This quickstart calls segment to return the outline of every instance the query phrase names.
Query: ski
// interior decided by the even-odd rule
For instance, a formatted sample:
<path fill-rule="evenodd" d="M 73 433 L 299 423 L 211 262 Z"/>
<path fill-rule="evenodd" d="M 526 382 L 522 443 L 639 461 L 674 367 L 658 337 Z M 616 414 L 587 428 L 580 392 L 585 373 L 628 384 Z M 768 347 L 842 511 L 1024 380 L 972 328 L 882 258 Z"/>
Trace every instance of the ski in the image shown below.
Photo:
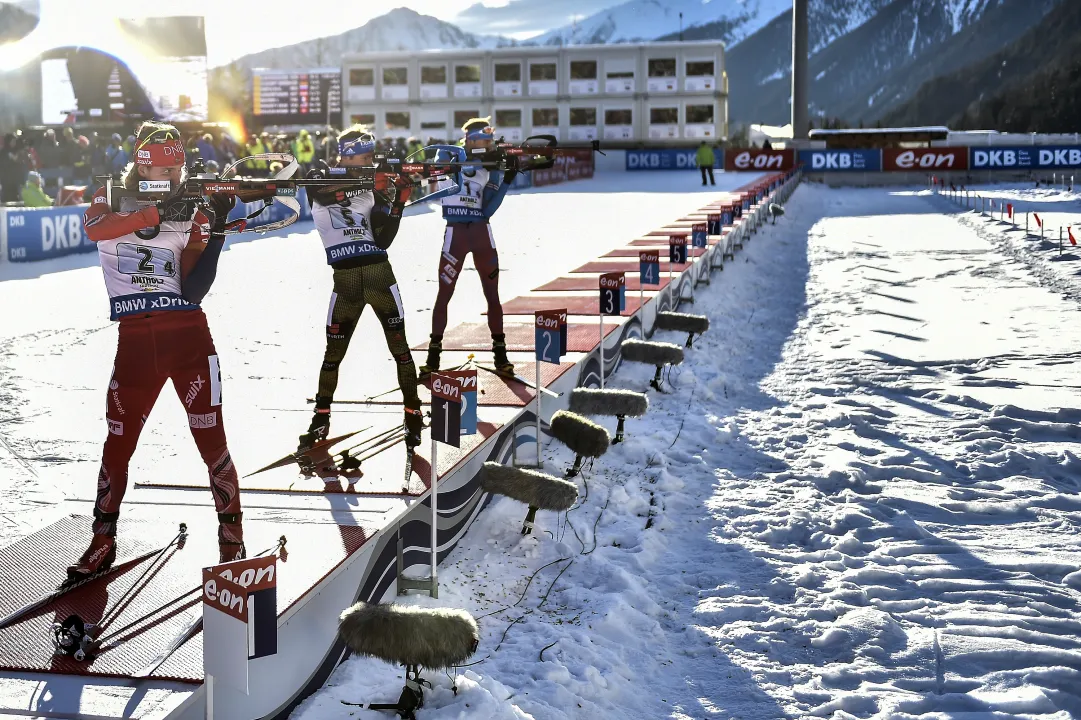
<path fill-rule="evenodd" d="M 126 570 L 166 549 L 172 544 L 171 540 L 169 545 L 154 549 L 134 557 L 120 564 L 110 567 L 76 580 L 65 580 L 54 589 L 46 592 L 36 599 L 0 619 L 0 629 L 8 627 L 34 611 L 50 603 L 65 594 L 101 578 Z"/>
<path fill-rule="evenodd" d="M 538 389 L 535 383 L 519 375 L 506 373 L 500 371 L 495 368 L 477 364 L 476 367 L 487 372 L 507 380 L 512 380 L 534 390 Z M 540 391 L 547 395 L 557 398 L 562 396 L 564 393 L 557 393 L 545 387 L 541 387 Z"/>
<path fill-rule="evenodd" d="M 202 629 L 202 615 L 199 614 L 183 626 L 166 647 L 144 666 L 132 674 L 132 678 L 146 678 L 158 669 L 172 654 Z M 287 540 L 283 534 L 274 546 L 253 557 L 260 557 L 280 550 L 284 552 Z M 201 590 L 201 584 L 192 590 L 163 605 L 159 610 Z"/>
<path fill-rule="evenodd" d="M 324 451 L 331 446 L 356 435 L 370 428 L 370 426 L 343 435 L 327 439 L 316 443 L 311 447 L 301 452 L 293 452 L 273 462 L 268 465 L 245 476 L 245 478 L 273 469 L 287 466 L 295 463 L 299 465 L 306 460 L 312 461 L 311 455 L 320 451 Z"/>
<path fill-rule="evenodd" d="M 131 586 L 109 605 L 96 623 L 86 622 L 75 612 L 61 622 L 54 622 L 51 627 L 56 654 L 70 655 L 79 662 L 95 657 L 102 641 L 107 638 L 133 626 L 132 622 L 120 630 L 107 635 L 103 635 L 124 610 L 149 584 L 154 575 L 161 569 L 172 555 L 166 553 L 171 549 L 175 548 L 173 553 L 184 548 L 187 535 L 187 525 L 180 522 L 178 532 L 169 543 L 153 554 L 153 560 Z"/>

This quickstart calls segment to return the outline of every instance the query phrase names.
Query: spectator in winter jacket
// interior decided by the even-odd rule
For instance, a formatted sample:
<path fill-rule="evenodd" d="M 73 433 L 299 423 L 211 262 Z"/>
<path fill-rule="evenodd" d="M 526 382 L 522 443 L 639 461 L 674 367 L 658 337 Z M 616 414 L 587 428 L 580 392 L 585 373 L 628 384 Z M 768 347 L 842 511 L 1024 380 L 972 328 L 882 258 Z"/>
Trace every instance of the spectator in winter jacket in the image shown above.
<path fill-rule="evenodd" d="M 253 135 L 251 137 L 246 149 L 247 155 L 263 154 L 269 152 L 269 148 L 260 137 Z M 254 160 L 247 163 L 249 170 L 256 175 L 267 175 L 268 164 L 266 160 Z"/>
<path fill-rule="evenodd" d="M 41 175 L 34 171 L 28 173 L 27 180 L 22 189 L 21 197 L 23 204 L 27 207 L 51 207 L 55 202 L 44 192 L 43 185 L 43 181 Z"/>
<path fill-rule="evenodd" d="M 196 148 L 198 149 L 200 157 L 206 162 L 212 161 L 219 162 L 218 153 L 213 141 L 213 136 L 209 133 L 205 133 L 196 143 Z"/>
<path fill-rule="evenodd" d="M 407 142 L 407 153 L 411 155 L 418 153 L 422 150 L 424 146 L 418 139 L 414 137 L 410 137 Z"/>
<path fill-rule="evenodd" d="M 14 133 L 9 133 L 4 137 L 3 146 L 0 150 L 0 202 L 19 202 L 21 198 L 21 189 L 27 175 L 28 169 L 27 156 L 22 144 L 21 138 Z"/>
<path fill-rule="evenodd" d="M 302 129 L 298 134 L 295 145 L 294 156 L 299 163 L 302 175 L 307 173 L 311 168 L 314 161 L 315 153 L 315 147 L 309 133 L 306 129 Z"/>
<path fill-rule="evenodd" d="M 62 164 L 60 154 L 60 149 L 57 143 L 54 130 L 48 128 L 45 132 L 41 140 L 38 144 L 38 153 L 40 161 L 40 165 L 43 170 L 57 170 Z"/>
<path fill-rule="evenodd" d="M 105 152 L 105 172 L 118 178 L 123 172 L 129 160 L 129 156 L 123 147 L 120 135 L 115 132 L 111 137 L 111 141 Z"/>
<path fill-rule="evenodd" d="M 710 185 L 715 185 L 713 170 L 715 160 L 715 156 L 713 150 L 705 140 L 700 145 L 696 152 L 696 163 L 700 170 L 702 179 L 702 185 L 705 186 L 708 175 Z"/>

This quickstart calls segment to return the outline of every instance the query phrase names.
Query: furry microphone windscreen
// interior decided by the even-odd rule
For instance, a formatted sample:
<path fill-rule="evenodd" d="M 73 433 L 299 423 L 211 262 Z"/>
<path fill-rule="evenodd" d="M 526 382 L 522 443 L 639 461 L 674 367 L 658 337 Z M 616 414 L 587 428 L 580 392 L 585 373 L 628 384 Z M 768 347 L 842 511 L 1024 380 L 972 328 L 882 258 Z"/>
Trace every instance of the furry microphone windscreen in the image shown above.
<path fill-rule="evenodd" d="M 620 349 L 623 359 L 632 362 L 638 362 L 658 366 L 662 366 L 668 364 L 677 365 L 682 363 L 684 356 L 683 350 L 680 346 L 670 343 L 636 340 L 638 339 L 630 339 L 623 342 Z"/>
<path fill-rule="evenodd" d="M 431 669 L 439 669 L 461 664 L 474 653 L 479 642 L 478 628 L 472 616 L 463 610 L 359 602 L 341 613 L 338 632 L 344 643 L 359 655 L 375 657 L 393 664 L 416 665 Z"/>
<path fill-rule="evenodd" d="M 569 509 L 579 496 L 576 484 L 563 479 L 532 470 L 510 467 L 492 462 L 486 462 L 483 467 L 480 479 L 482 488 L 488 492 L 509 497 L 541 510 L 561 511 Z"/>
<path fill-rule="evenodd" d="M 561 410 L 556 412 L 550 420 L 550 434 L 580 456 L 597 458 L 607 451 L 611 441 L 608 431 L 603 427 L 577 414 Z"/>
<path fill-rule="evenodd" d="M 572 392 L 569 405 L 569 411 L 583 415 L 640 417 L 645 414 L 648 408 L 648 400 L 645 394 L 628 390 L 614 389 L 575 388 Z"/>
<path fill-rule="evenodd" d="M 709 320 L 707 316 L 672 312 L 657 312 L 655 327 L 659 329 L 683 332 L 691 334 L 704 334 L 709 328 Z"/>

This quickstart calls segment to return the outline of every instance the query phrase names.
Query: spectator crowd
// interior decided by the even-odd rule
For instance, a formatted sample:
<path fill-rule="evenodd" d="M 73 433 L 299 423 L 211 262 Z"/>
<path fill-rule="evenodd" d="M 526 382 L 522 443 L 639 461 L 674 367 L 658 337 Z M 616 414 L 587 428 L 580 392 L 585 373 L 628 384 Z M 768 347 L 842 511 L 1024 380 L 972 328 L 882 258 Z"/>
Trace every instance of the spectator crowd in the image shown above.
<path fill-rule="evenodd" d="M 133 156 L 134 135 L 91 132 L 77 135 L 71 126 L 58 131 L 53 129 L 16 131 L 5 134 L 0 152 L 0 202 L 31 207 L 51 206 L 62 186 L 82 187 L 84 201 L 93 194 L 99 176 L 110 175 L 118 179 Z M 216 173 L 242 157 L 270 153 L 286 153 L 296 158 L 301 166 L 301 175 L 322 160 L 330 163 L 336 158 L 338 130 L 325 127 L 310 131 L 305 128 L 294 134 L 265 132 L 250 135 L 246 142 L 240 143 L 225 133 L 214 134 L 207 132 L 190 134 L 185 139 L 189 165 L 198 158 L 202 160 L 208 172 Z M 425 145 L 415 138 L 386 138 L 377 142 L 377 151 L 402 158 L 421 149 Z M 249 176 L 270 176 L 277 170 L 276 163 L 262 159 L 248 162 L 240 172 Z M 446 141 L 429 138 L 427 145 Z"/>

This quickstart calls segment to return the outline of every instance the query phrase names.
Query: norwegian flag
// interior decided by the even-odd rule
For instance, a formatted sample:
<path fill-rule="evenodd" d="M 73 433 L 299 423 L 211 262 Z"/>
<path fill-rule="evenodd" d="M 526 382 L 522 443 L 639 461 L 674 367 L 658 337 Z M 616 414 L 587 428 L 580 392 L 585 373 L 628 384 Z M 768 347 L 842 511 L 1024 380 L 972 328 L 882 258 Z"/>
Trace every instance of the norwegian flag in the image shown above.
<path fill-rule="evenodd" d="M 1033 215 L 1038 226 L 1042 228 L 1042 221 L 1037 213 L 1034 212 Z"/>
<path fill-rule="evenodd" d="M 1007 206 L 1007 213 L 1010 219 L 1013 219 L 1013 207 L 1012 203 L 1008 203 Z"/>
<path fill-rule="evenodd" d="M 1072 228 L 1068 226 L 1067 229 L 1069 237 L 1069 239 L 1072 245 L 1077 245 L 1077 242 L 1072 231 Z"/>

